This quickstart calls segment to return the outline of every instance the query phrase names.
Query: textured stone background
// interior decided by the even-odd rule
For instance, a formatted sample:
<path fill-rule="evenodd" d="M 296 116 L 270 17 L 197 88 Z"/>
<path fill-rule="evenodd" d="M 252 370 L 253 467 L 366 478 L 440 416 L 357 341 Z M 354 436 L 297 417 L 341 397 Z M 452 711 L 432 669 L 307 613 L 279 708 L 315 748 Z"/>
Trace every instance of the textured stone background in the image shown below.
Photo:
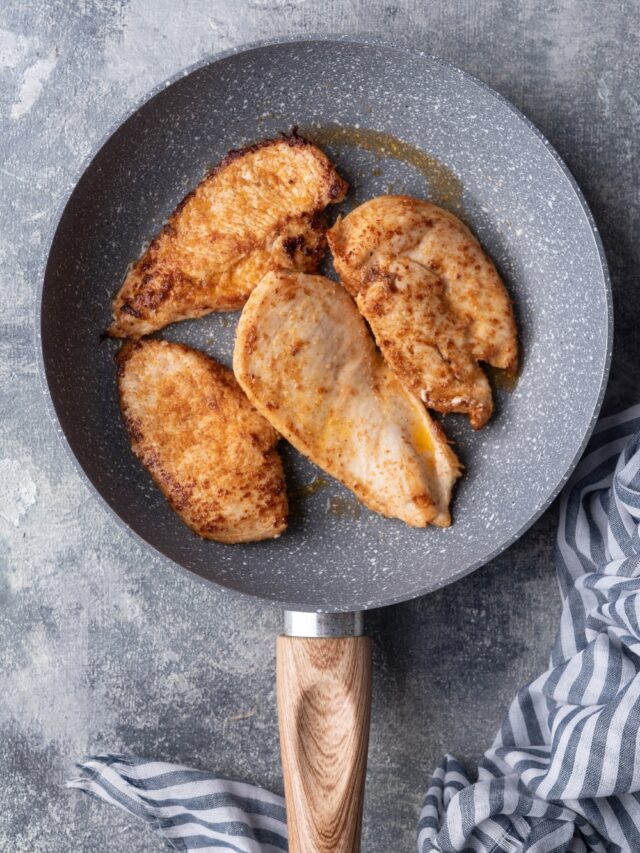
<path fill-rule="evenodd" d="M 640 137 L 639 3 L 622 1 L 605 8 L 596 0 L 449 2 L 364 2 L 360 0 L 120 0 L 2 0 L 0 15 L 0 465 L 0 849 L 23 853 L 69 851 L 150 851 L 162 849 L 155 836 L 123 814 L 62 787 L 75 759 L 92 750 L 127 750 L 240 776 L 276 788 L 280 786 L 273 687 L 274 637 L 281 615 L 191 582 L 128 540 L 82 486 L 48 423 L 35 366 L 33 343 L 34 300 L 51 218 L 93 145 L 134 100 L 168 75 L 210 53 L 257 38 L 306 32 L 372 32 L 385 37 L 405 37 L 487 81 L 519 106 L 553 142 L 581 184 L 601 230 L 611 266 L 617 303 L 615 357 L 606 408 L 610 411 L 639 399 L 638 324 L 632 309 L 640 294 L 637 236 L 640 213 L 637 142 Z M 559 609 L 551 556 L 556 513 L 552 509 L 517 545 L 484 570 L 428 598 L 372 614 L 368 623 L 375 642 L 375 685 L 364 851 L 412 851 L 416 816 L 430 771 L 445 749 L 472 765 L 488 743 L 516 686 L 545 667 Z"/>

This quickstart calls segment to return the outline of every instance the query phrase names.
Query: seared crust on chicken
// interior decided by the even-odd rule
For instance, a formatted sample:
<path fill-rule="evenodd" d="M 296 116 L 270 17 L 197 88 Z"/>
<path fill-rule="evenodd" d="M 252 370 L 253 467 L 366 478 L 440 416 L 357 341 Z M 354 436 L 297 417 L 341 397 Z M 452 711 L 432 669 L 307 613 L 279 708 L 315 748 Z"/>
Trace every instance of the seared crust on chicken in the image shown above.
<path fill-rule="evenodd" d="M 387 260 L 405 258 L 418 263 L 438 276 L 444 284 L 444 298 L 460 329 L 464 326 L 466 345 L 475 361 L 483 361 L 514 374 L 518 364 L 517 332 L 510 298 L 492 262 L 468 228 L 454 215 L 428 202 L 405 196 L 380 196 L 359 206 L 330 230 L 328 238 L 336 269 L 345 287 L 355 298 L 369 277 Z M 433 386 L 428 380 L 428 368 L 423 368 L 424 394 L 437 410 L 436 399 L 442 396 L 441 375 Z M 453 386 L 444 397 L 445 404 L 441 411 L 451 411 L 446 400 L 458 396 Z M 416 345 L 422 332 L 417 323 L 413 328 Z M 464 382 L 463 377 L 452 370 L 450 379 Z M 413 337 L 412 330 L 404 323 L 404 335 Z M 384 338 L 392 338 L 391 329 L 387 328 Z M 433 279 L 425 280 L 426 286 L 433 288 Z M 416 360 L 413 367 L 419 371 L 420 366 Z M 402 310 L 399 306 L 395 311 L 397 317 Z M 408 385 L 413 384 L 398 373 Z M 436 384 L 440 385 L 438 393 L 434 393 Z M 408 342 L 403 343 L 406 356 Z M 456 411 L 466 410 L 461 406 Z"/>
<path fill-rule="evenodd" d="M 386 362 L 407 388 L 421 398 L 427 406 L 440 412 L 459 412 L 468 414 L 473 428 L 478 429 L 485 425 L 493 411 L 492 393 L 487 378 L 472 354 L 467 324 L 449 308 L 443 280 L 421 264 L 406 258 L 391 260 L 380 258 L 377 266 L 372 267 L 364 278 L 356 297 L 358 307 L 370 326 Z"/>
<path fill-rule="evenodd" d="M 230 371 L 204 354 L 180 344 L 154 339 L 125 343 L 116 356 L 119 395 L 122 414 L 134 451 L 178 515 L 199 536 L 225 543 L 247 542 L 277 537 L 286 528 L 287 502 L 282 464 L 276 448 L 279 436 L 266 420 L 254 410 Z"/>
<path fill-rule="evenodd" d="M 282 268 L 312 272 L 316 270 L 325 248 L 325 226 L 321 214 L 326 206 L 343 200 L 348 188 L 328 158 L 311 143 L 295 134 L 269 140 L 229 153 L 179 205 L 141 258 L 133 264 L 113 302 L 113 321 L 107 331 L 110 336 L 138 338 L 176 321 L 198 317 L 214 311 L 235 310 L 241 308 L 254 286 L 268 270 Z"/>
<path fill-rule="evenodd" d="M 449 502 L 454 483 L 460 473 L 460 466 L 439 425 L 432 421 L 422 403 L 404 388 L 383 361 L 353 301 L 340 285 L 323 277 L 283 271 L 268 274 L 253 291 L 240 317 L 234 352 L 234 372 L 251 402 L 295 448 L 352 490 L 367 507 L 383 515 L 398 518 L 415 527 L 450 524 Z"/>

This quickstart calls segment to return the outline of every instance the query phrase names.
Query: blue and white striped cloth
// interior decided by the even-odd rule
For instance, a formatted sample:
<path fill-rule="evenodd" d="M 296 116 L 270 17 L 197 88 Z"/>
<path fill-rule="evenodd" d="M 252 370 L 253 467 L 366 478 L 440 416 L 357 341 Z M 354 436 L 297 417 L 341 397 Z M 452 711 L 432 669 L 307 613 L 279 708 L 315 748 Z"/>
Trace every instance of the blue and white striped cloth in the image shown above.
<path fill-rule="evenodd" d="M 640 853 L 640 405 L 617 416 L 601 420 L 583 458 L 562 496 L 557 544 L 557 568 L 563 604 L 561 623 L 548 671 L 517 693 L 494 744 L 481 760 L 477 782 L 471 783 L 462 767 L 448 755 L 437 768 L 424 802 L 418 825 L 418 852 L 451 851 L 502 853 L 587 853 Z M 80 766 L 80 778 L 69 783 L 148 821 L 173 849 L 273 853 L 287 849 L 284 799 L 259 788 L 178 766 L 120 756 L 94 756 Z"/>

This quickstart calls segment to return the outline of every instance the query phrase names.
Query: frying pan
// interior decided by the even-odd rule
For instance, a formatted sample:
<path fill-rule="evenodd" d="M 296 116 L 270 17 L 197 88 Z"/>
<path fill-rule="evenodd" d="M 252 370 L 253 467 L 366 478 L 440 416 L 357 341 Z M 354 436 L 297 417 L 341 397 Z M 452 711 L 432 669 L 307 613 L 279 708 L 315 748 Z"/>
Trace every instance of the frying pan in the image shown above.
<path fill-rule="evenodd" d="M 358 849 L 369 718 L 370 650 L 362 631 L 362 611 L 428 593 L 480 566 L 514 542 L 553 500 L 579 457 L 599 411 L 609 367 L 612 338 L 610 286 L 601 244 L 586 204 L 565 166 L 540 134 L 515 108 L 486 86 L 448 64 L 419 53 L 367 40 L 318 38 L 252 45 L 199 64 L 162 85 L 105 140 L 82 174 L 57 223 L 43 280 L 38 327 L 41 341 L 40 361 L 52 413 L 82 476 L 125 528 L 195 577 L 285 608 L 285 635 L 278 639 L 277 681 L 283 763 L 291 851 L 353 851 Z M 114 342 L 98 342 L 109 318 L 109 303 L 128 266 L 181 198 L 229 148 L 289 130 L 296 124 L 321 142 L 353 189 L 343 209 L 389 190 L 430 198 L 462 215 L 497 263 L 515 302 L 524 363 L 515 389 L 496 388 L 497 411 L 489 426 L 474 435 L 463 418 L 447 417 L 445 426 L 467 468 L 453 501 L 454 524 L 449 530 L 416 530 L 364 510 L 339 484 L 318 478 L 316 468 L 287 445 L 282 448 L 293 510 L 289 531 L 277 541 L 230 547 L 200 540 L 180 522 L 132 455 L 119 415 L 113 368 Z M 164 329 L 162 336 L 195 346 L 230 364 L 235 315 L 214 315 Z"/>

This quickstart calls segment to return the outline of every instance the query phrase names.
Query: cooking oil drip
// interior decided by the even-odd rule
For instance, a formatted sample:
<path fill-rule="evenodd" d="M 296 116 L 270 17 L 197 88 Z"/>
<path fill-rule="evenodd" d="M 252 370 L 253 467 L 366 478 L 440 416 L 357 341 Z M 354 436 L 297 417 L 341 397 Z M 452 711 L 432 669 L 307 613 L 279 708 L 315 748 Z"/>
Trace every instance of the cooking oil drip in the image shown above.
<path fill-rule="evenodd" d="M 304 484 L 293 491 L 292 496 L 295 497 L 307 497 L 315 494 L 322 489 L 327 487 L 330 483 L 329 479 L 318 473 L 309 483 Z"/>
<path fill-rule="evenodd" d="M 512 373 L 505 370 L 487 365 L 485 367 L 490 376 L 495 387 L 510 393 L 514 391 L 518 383 L 519 377 L 519 372 Z"/>
<path fill-rule="evenodd" d="M 361 506 L 355 497 L 340 495 L 333 495 L 329 497 L 328 506 L 328 512 L 338 518 L 348 518 L 356 520 L 360 518 Z"/>
<path fill-rule="evenodd" d="M 424 176 L 429 188 L 432 200 L 453 208 L 460 209 L 462 205 L 463 185 L 459 177 L 436 158 L 426 153 L 417 147 L 385 132 L 346 125 L 313 126 L 298 129 L 299 134 L 320 146 L 340 146 L 357 147 L 375 154 L 379 157 L 389 157 L 410 165 Z M 377 166 L 373 171 L 374 176 L 382 173 Z"/>
<path fill-rule="evenodd" d="M 355 497 L 348 495 L 330 495 L 327 501 L 327 512 L 332 515 L 338 518 L 360 519 L 361 506 Z M 294 499 L 299 499 L 309 497 L 328 487 L 333 480 L 321 474 L 316 474 L 311 481 L 295 489 L 290 493 L 290 497 Z"/>

